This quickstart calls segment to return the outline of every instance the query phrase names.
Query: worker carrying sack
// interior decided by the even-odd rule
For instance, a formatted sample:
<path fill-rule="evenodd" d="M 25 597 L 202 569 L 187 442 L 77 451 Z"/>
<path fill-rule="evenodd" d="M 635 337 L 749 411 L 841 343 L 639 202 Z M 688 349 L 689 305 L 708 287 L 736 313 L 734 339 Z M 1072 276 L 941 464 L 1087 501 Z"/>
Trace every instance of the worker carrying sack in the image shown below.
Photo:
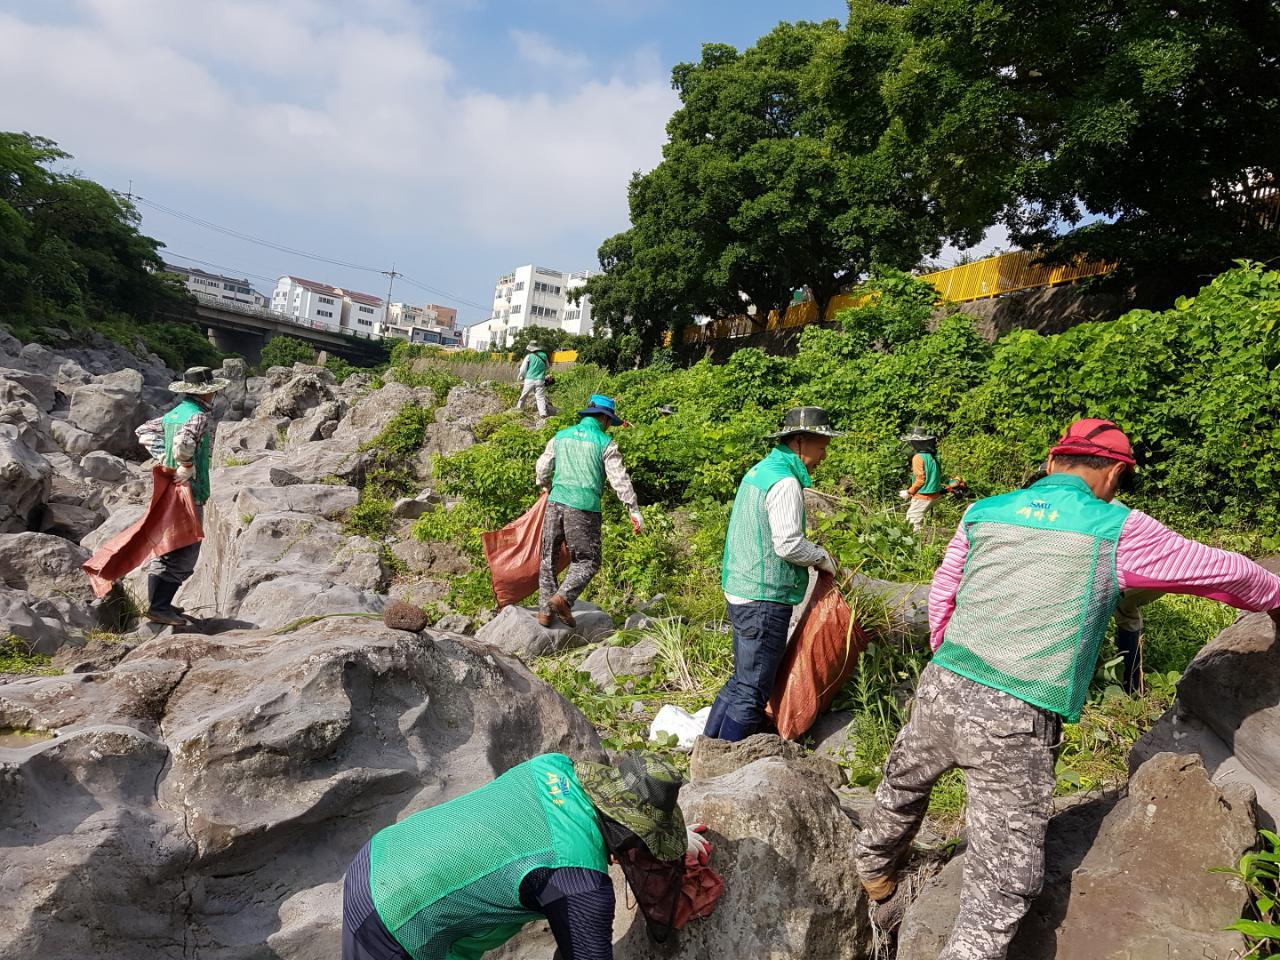
<path fill-rule="evenodd" d="M 483 533 L 481 537 L 494 591 L 499 608 L 518 603 L 538 590 L 541 544 L 548 494 L 543 493 L 537 501 L 525 514 L 498 530 Z M 569 565 L 568 549 L 563 543 L 555 565 L 557 574 Z"/>
<path fill-rule="evenodd" d="M 823 572 L 819 576 L 811 598 L 778 671 L 766 712 L 783 738 L 793 740 L 803 736 L 829 707 L 840 689 L 851 675 L 861 654 L 868 644 L 868 638 L 854 619 L 831 574 Z"/>
<path fill-rule="evenodd" d="M 141 519 L 103 544 L 82 567 L 89 577 L 95 595 L 100 598 L 106 596 L 114 582 L 156 557 L 180 549 L 203 539 L 202 527 L 189 483 L 178 484 L 174 482 L 174 470 L 157 464 L 153 469 L 153 493 L 149 507 Z"/>

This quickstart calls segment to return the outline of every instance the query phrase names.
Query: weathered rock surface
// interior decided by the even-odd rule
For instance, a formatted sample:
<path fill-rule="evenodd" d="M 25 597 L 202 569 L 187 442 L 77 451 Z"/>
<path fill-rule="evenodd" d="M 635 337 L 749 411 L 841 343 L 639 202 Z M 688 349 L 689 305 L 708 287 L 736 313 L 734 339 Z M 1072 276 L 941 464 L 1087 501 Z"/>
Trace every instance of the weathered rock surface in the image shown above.
<path fill-rule="evenodd" d="M 108 483 L 113 483 L 123 480 L 130 475 L 129 470 L 124 460 L 112 454 L 100 450 L 90 452 L 83 455 L 80 461 L 81 470 L 87 477 Z"/>
<path fill-rule="evenodd" d="M 658 652 L 657 644 L 650 638 L 643 638 L 632 647 L 603 645 L 588 655 L 578 669 L 590 674 L 596 684 L 603 687 L 625 676 L 647 676 L 653 672 Z"/>
<path fill-rule="evenodd" d="M 774 734 L 761 733 L 733 743 L 706 736 L 700 736 L 695 739 L 690 759 L 690 776 L 693 781 L 714 779 L 766 758 L 781 758 L 793 767 L 806 773 L 833 790 L 846 786 L 847 778 L 841 768 L 830 760 L 812 755 L 797 743 L 785 740 Z"/>
<path fill-rule="evenodd" d="M 143 378 L 139 371 L 132 369 L 122 369 L 100 377 L 96 382 L 76 387 L 72 394 L 68 419 L 78 429 L 91 435 L 95 441 L 95 448 L 119 455 L 126 456 L 133 454 L 137 446 L 134 429 L 151 416 L 151 408 L 142 398 Z"/>
<path fill-rule="evenodd" d="M 1159 754 L 1137 770 L 1130 782 L 1128 796 L 1113 805 L 1104 799 L 1075 806 L 1052 818 L 1046 840 L 1046 885 L 1021 925 L 1009 953 L 1010 960 L 1199 960 L 1209 957 L 1229 958 L 1243 952 L 1243 939 L 1221 929 L 1241 916 L 1247 901 L 1244 889 L 1226 876 L 1207 872 L 1214 867 L 1233 865 L 1255 842 L 1251 789 L 1238 784 L 1219 789 L 1209 779 L 1198 757 Z M 933 960 L 945 942 L 958 910 L 963 856 L 953 860 L 910 907 L 900 932 L 897 960 Z"/>
<path fill-rule="evenodd" d="M 601 760 L 596 734 L 578 713 L 516 662 L 460 640 L 413 636 L 367 620 L 333 617 L 281 636 L 259 631 L 162 637 L 143 643 L 105 670 L 0 683 L 0 725 L 57 734 L 19 748 L 0 747 L 0 830 L 10 922 L 0 926 L 0 957 L 95 957 L 111 960 L 162 960 L 184 955 L 219 960 L 331 958 L 339 953 L 342 872 L 373 832 L 412 812 L 476 788 L 519 761 L 548 750 Z"/>
<path fill-rule="evenodd" d="M 500 397 L 488 386 L 465 384 L 451 388 L 445 403 L 436 410 L 435 417 L 436 422 L 428 429 L 428 437 L 419 461 L 421 475 L 427 475 L 430 460 L 433 455 L 447 456 L 468 448 L 476 442 L 475 430 L 481 420 L 488 416 L 502 412 L 505 406 Z"/>
<path fill-rule="evenodd" d="M 47 499 L 51 488 L 53 471 L 48 461 L 20 439 L 18 430 L 11 425 L 0 425 L 0 534 L 26 531 L 34 526 L 40 510 Z"/>
<path fill-rule="evenodd" d="M 519 606 L 509 606 L 502 609 L 497 616 L 477 632 L 476 638 L 485 643 L 489 643 L 506 653 L 523 657 L 534 657 L 582 646 L 605 638 L 615 632 L 615 626 L 609 615 L 593 604 L 578 601 L 573 608 L 577 626 L 571 628 L 556 620 L 552 627 L 542 627 L 536 620 L 537 611 Z"/>

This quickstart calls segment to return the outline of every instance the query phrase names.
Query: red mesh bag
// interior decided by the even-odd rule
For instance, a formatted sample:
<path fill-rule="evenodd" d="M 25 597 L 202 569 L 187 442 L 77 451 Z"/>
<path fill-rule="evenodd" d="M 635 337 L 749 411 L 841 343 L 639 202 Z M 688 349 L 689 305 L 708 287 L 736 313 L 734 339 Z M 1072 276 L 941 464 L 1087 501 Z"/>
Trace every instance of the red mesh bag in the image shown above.
<path fill-rule="evenodd" d="M 545 492 L 526 513 L 500 529 L 482 533 L 482 543 L 489 569 L 493 588 L 499 608 L 518 603 L 537 591 L 540 565 L 540 549 L 548 496 Z M 556 565 L 556 573 L 562 572 L 570 563 L 567 548 L 562 546 Z"/>
<path fill-rule="evenodd" d="M 707 917 L 713 912 L 724 891 L 724 879 L 711 868 L 698 862 L 696 857 L 687 854 L 682 864 L 677 861 L 666 862 L 655 860 L 643 846 L 634 846 L 614 853 L 638 905 L 649 926 L 650 931 L 660 943 L 666 930 L 683 928 L 690 920 Z"/>
<path fill-rule="evenodd" d="M 157 464 L 153 469 L 153 494 L 146 513 L 137 522 L 102 545 L 82 567 L 89 576 L 95 595 L 100 598 L 109 592 L 114 582 L 155 557 L 184 547 L 203 539 L 203 531 L 189 484 L 175 484 L 173 471 Z"/>
<path fill-rule="evenodd" d="M 852 617 L 850 609 L 829 573 L 820 574 L 812 596 L 778 671 L 773 691 L 766 709 L 780 736 L 786 739 L 797 739 L 808 731 L 821 713 L 828 709 L 839 690 L 851 675 L 861 654 L 868 644 L 868 638 Z"/>

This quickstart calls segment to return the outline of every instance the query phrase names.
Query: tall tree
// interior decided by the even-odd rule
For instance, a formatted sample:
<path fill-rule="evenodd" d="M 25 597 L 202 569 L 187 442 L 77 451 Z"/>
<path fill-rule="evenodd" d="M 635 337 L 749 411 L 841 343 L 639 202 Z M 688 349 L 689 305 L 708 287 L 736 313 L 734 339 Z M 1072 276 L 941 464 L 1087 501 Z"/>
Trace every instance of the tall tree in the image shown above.
<path fill-rule="evenodd" d="M 949 228 L 971 231 L 1001 221 L 1020 245 L 1039 246 L 1060 259 L 1081 251 L 1144 270 L 1163 265 L 1190 276 L 1240 257 L 1267 259 L 1280 254 L 1280 235 L 1259 212 L 1257 192 L 1280 172 L 1280 5 L 1273 0 L 875 0 L 851 5 L 850 33 L 880 37 L 906 32 L 910 41 L 883 82 L 889 109 L 914 144 Z M 856 96 L 844 104 L 846 112 L 859 109 Z"/>
<path fill-rule="evenodd" d="M 604 243 L 599 253 L 605 272 L 588 283 L 595 312 L 613 327 L 632 327 L 651 342 L 664 329 L 677 328 L 694 314 L 736 315 L 752 307 L 759 318 L 790 303 L 793 291 L 807 286 L 822 309 L 831 296 L 877 262 L 908 269 L 939 245 L 937 211 L 910 168 L 914 154 L 893 131 L 878 88 L 884 65 L 872 60 L 884 47 L 853 45 L 839 22 L 782 24 L 743 52 L 722 44 L 705 44 L 700 62 L 676 65 L 672 82 L 683 103 L 668 123 L 664 159 L 653 171 L 633 178 L 629 194 L 632 228 Z M 832 112 L 829 95 L 838 86 L 842 103 L 859 102 L 861 110 Z"/>
<path fill-rule="evenodd" d="M 113 314 L 128 314 L 136 319 L 147 319 L 158 305 L 176 296 L 174 288 L 161 277 L 160 243 L 138 232 L 136 210 L 126 199 L 89 180 L 53 168 L 69 158 L 53 141 L 23 133 L 0 132 L 0 311 L 48 322 L 72 324 Z"/>

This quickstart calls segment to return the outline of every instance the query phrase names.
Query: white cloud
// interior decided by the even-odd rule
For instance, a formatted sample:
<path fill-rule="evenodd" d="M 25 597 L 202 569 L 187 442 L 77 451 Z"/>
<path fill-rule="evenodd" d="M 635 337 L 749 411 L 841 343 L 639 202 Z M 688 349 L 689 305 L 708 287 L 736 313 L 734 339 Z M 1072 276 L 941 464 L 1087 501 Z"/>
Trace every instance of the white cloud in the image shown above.
<path fill-rule="evenodd" d="M 571 72 L 585 70 L 591 63 L 585 55 L 567 51 L 558 47 L 550 37 L 540 32 L 521 29 L 511 29 L 509 33 L 515 45 L 518 56 L 534 66 L 562 72 Z"/>
<path fill-rule="evenodd" d="M 632 172 L 656 164 L 675 99 L 662 72 L 555 85 L 556 93 L 528 92 L 503 97 L 466 86 L 459 67 L 437 50 L 429 11 L 409 0 L 362 0 L 361 4 L 321 0 L 223 0 L 198 8 L 163 0 L 81 0 L 77 22 L 43 23 L 0 11 L 0 89 L 17 93 L 0 99 L 0 129 L 27 129 L 57 139 L 66 150 L 131 177 L 144 196 L 148 181 L 189 182 L 281 210 L 313 208 L 319 202 L 336 215 L 436 224 L 450 234 L 484 237 L 500 231 L 517 241 L 595 227 L 600 239 L 626 224 L 626 185 Z M 542 35 L 528 34 L 516 41 L 523 56 L 589 65 L 580 55 L 562 54 Z"/>

